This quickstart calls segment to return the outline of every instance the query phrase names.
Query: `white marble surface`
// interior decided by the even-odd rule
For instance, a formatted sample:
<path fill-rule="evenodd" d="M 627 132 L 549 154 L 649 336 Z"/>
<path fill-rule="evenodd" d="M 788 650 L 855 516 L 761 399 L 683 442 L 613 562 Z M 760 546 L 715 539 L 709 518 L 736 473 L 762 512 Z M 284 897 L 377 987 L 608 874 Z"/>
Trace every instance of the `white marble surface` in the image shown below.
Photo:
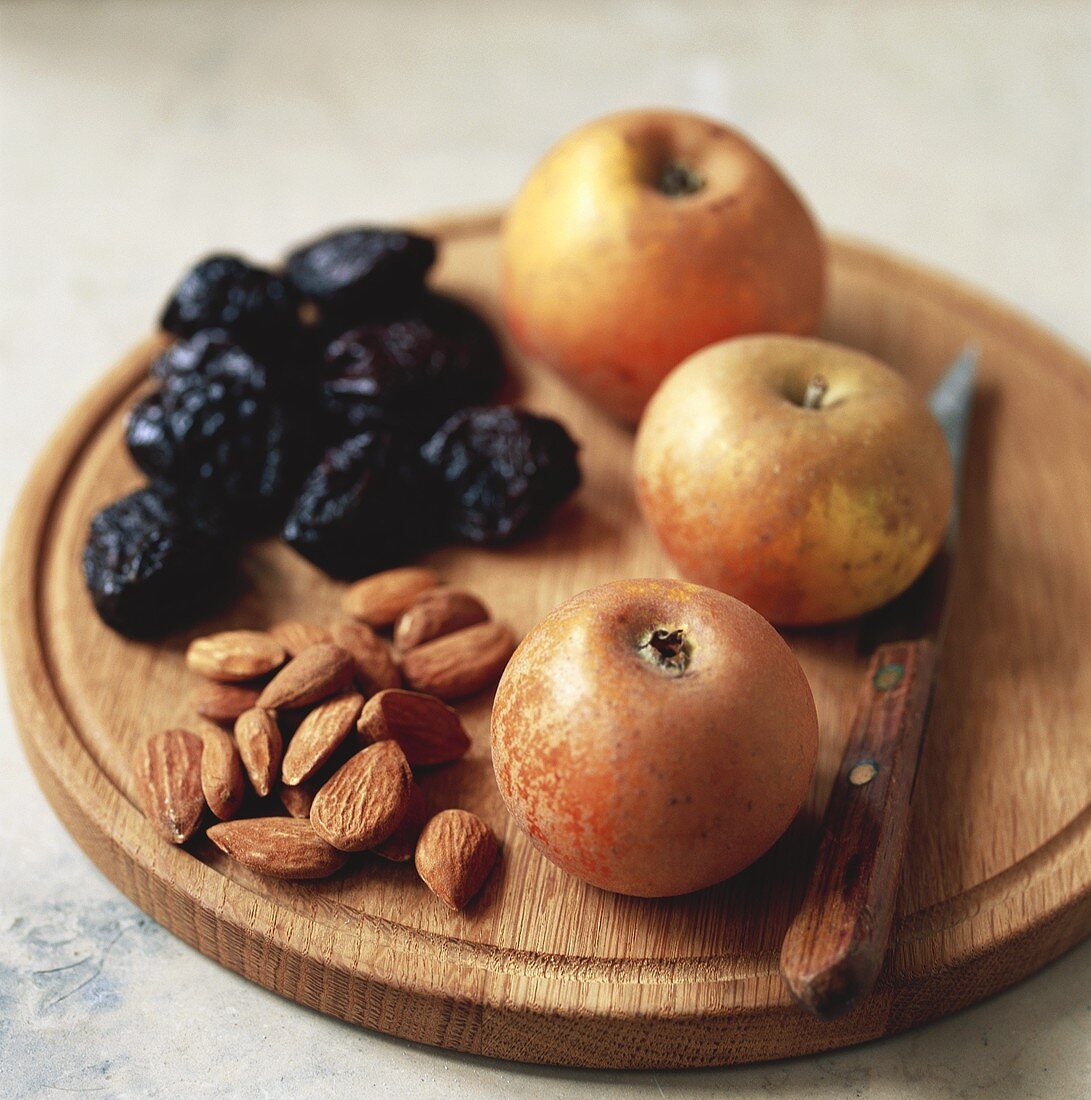
<path fill-rule="evenodd" d="M 787 167 L 828 225 L 880 241 L 957 273 L 1020 305 L 1084 349 L 1091 347 L 1091 6 L 1083 2 L 669 4 L 656 0 L 610 3 L 87 3 L 0 2 L 0 495 L 6 515 L 29 464 L 67 408 L 150 321 L 178 271 L 204 250 L 227 245 L 264 257 L 330 223 L 503 201 L 546 145 L 581 120 L 624 105 L 663 104 L 706 110 L 745 127 Z M 844 1052 L 772 1065 L 688 1073 L 602 1074 L 530 1068 L 449 1054 L 360 1031 L 296 1007 L 222 970 L 150 922 L 96 872 L 55 820 L 26 768 L 6 709 L 0 717 L 0 883 L 0 1096 L 16 1098 L 91 1091 L 102 1095 L 485 1096 L 670 1095 L 1061 1098 L 1091 1096 L 1091 943 L 992 1001 L 917 1032 Z"/>

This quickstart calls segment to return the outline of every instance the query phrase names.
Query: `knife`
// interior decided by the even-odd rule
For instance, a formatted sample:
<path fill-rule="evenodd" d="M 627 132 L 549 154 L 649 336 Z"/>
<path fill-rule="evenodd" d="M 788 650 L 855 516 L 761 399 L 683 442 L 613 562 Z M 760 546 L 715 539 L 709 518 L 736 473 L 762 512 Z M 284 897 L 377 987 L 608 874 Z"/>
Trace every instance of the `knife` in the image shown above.
<path fill-rule="evenodd" d="M 862 623 L 861 645 L 871 656 L 842 762 L 827 806 L 816 862 L 802 906 L 787 931 L 780 957 L 781 974 L 794 1000 L 815 1016 L 831 1020 L 851 1010 L 872 990 L 886 954 L 909 831 L 911 803 L 933 691 L 937 655 L 946 631 L 951 563 L 958 543 L 963 463 L 972 406 L 978 351 L 966 347 L 948 369 L 929 396 L 929 404 L 946 437 L 954 470 L 955 498 L 944 544 L 920 578 L 899 598 L 868 615 Z"/>

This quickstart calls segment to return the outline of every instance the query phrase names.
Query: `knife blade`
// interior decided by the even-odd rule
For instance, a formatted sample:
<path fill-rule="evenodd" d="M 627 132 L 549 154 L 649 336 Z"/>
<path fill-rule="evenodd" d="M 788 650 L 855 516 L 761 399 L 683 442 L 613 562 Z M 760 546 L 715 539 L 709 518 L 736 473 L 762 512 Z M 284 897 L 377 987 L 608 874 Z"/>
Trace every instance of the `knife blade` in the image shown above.
<path fill-rule="evenodd" d="M 946 370 L 929 395 L 928 404 L 946 439 L 953 469 L 954 499 L 944 541 L 930 565 L 905 593 L 866 616 L 861 622 L 860 647 L 867 653 L 883 642 L 925 637 L 939 639 L 946 624 L 947 595 L 952 563 L 958 543 L 961 510 L 965 451 L 971 417 L 978 353 L 975 348 L 966 347 Z"/>
<path fill-rule="evenodd" d="M 933 691 L 937 654 L 946 632 L 952 562 L 958 544 L 964 461 L 971 417 L 978 353 L 968 346 L 951 364 L 929 396 L 929 404 L 946 437 L 954 472 L 954 501 L 944 543 L 922 576 L 900 597 L 865 617 L 859 637 L 870 658 L 842 762 L 828 802 L 814 868 L 804 900 L 783 941 L 779 968 L 791 995 L 804 1009 L 825 1020 L 850 1012 L 873 988 L 885 956 L 894 914 L 901 867 L 908 840 L 911 803 Z"/>

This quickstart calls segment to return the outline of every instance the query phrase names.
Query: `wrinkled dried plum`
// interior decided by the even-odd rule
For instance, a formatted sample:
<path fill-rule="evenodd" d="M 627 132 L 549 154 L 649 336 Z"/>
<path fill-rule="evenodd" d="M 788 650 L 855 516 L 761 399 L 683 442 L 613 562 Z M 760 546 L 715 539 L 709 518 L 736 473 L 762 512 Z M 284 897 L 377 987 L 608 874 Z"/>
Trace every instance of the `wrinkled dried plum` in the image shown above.
<path fill-rule="evenodd" d="M 334 577 L 355 578 L 403 561 L 431 544 L 436 536 L 437 510 L 429 495 L 430 484 L 418 451 L 395 434 L 379 427 L 344 440 L 328 450 L 319 465 L 309 474 L 285 521 L 282 536 L 296 551 Z"/>
<path fill-rule="evenodd" d="M 465 409 L 451 417 L 423 447 L 423 456 L 441 483 L 446 527 L 454 535 L 475 544 L 500 544 L 516 538 L 539 524 L 580 485 L 581 476 L 577 460 L 577 446 L 560 423 L 510 406 Z"/>
<path fill-rule="evenodd" d="M 310 460 L 316 416 L 296 394 L 286 395 L 273 385 L 267 367 L 244 349 L 228 341 L 221 331 L 205 331 L 170 348 L 152 368 L 152 375 L 161 379 L 161 386 L 131 409 L 127 427 L 127 444 L 135 462 L 149 477 L 160 479 L 183 493 L 200 509 L 229 511 L 240 534 L 256 534 L 280 522 Z"/>
<path fill-rule="evenodd" d="M 468 306 L 444 295 L 428 294 L 401 316 L 357 328 L 342 334 L 326 348 L 322 387 L 322 405 L 332 425 L 358 428 L 373 419 L 377 408 L 398 420 L 418 422 L 429 432 L 456 410 L 492 399 L 503 377 L 503 363 L 498 343 L 488 324 Z"/>
<path fill-rule="evenodd" d="M 294 406 L 310 410 L 318 408 L 319 392 L 317 362 L 322 356 L 306 349 L 301 337 L 276 350 L 268 349 L 258 351 L 240 344 L 223 329 L 205 329 L 184 340 L 176 340 L 153 361 L 150 371 L 152 378 L 167 381 L 188 374 L 201 375 L 209 358 L 223 354 L 223 349 L 230 348 L 237 352 L 240 364 L 244 356 L 259 362 L 269 394 Z"/>
<path fill-rule="evenodd" d="M 84 577 L 96 609 L 106 623 L 119 632 L 136 637 L 160 633 L 192 623 L 206 611 L 229 579 L 233 543 L 203 517 L 190 516 L 179 499 L 162 486 L 149 486 L 136 491 L 105 507 L 93 518 L 82 561 Z"/>
<path fill-rule="evenodd" d="M 332 446 L 341 441 L 361 433 L 379 431 L 394 435 L 407 447 L 419 448 L 435 429 L 437 422 L 435 418 L 422 418 L 411 414 L 403 416 L 381 406 L 362 401 L 324 403 L 322 408 L 324 437 L 328 446 Z"/>
<path fill-rule="evenodd" d="M 204 329 L 215 328 L 224 330 L 236 342 L 255 349 L 278 349 L 297 339 L 299 330 L 298 297 L 286 280 L 233 255 L 222 254 L 210 256 L 196 264 L 182 279 L 164 309 L 160 323 L 163 330 L 187 338 Z"/>
<path fill-rule="evenodd" d="M 396 229 L 358 227 L 335 232 L 294 250 L 287 258 L 287 276 L 299 292 L 315 301 L 326 312 L 336 314 L 352 311 L 364 311 L 388 302 L 407 299 L 421 290 L 425 276 L 437 257 L 433 239 Z"/>

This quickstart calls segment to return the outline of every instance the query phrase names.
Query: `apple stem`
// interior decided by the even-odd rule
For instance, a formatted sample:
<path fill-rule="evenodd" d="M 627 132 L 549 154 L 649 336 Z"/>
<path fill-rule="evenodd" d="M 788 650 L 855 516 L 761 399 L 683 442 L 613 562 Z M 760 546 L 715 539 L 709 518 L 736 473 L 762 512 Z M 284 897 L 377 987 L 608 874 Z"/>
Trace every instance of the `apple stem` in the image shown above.
<path fill-rule="evenodd" d="M 688 166 L 677 162 L 669 162 L 662 170 L 657 183 L 658 189 L 664 194 L 670 197 L 678 197 L 693 194 L 701 190 L 705 184 L 704 178 Z"/>
<path fill-rule="evenodd" d="M 828 389 L 828 382 L 824 376 L 816 375 L 808 382 L 803 399 L 803 407 L 807 409 L 816 409 L 820 407 L 822 400 Z"/>
<path fill-rule="evenodd" d="M 680 675 L 686 671 L 690 659 L 691 647 L 687 641 L 684 628 L 660 628 L 652 629 L 639 647 L 640 655 L 664 671 Z"/>

